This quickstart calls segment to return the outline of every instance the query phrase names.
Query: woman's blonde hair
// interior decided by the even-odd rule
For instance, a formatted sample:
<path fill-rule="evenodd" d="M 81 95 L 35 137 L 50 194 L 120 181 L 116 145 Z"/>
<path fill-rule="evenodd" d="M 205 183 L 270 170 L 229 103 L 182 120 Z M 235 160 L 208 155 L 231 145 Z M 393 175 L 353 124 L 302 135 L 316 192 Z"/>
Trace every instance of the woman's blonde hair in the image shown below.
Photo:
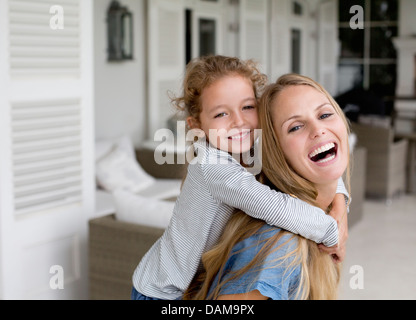
<path fill-rule="evenodd" d="M 326 96 L 339 116 L 343 119 L 347 132 L 349 132 L 348 122 L 339 106 L 323 87 L 311 79 L 297 74 L 289 74 L 281 77 L 275 83 L 268 86 L 260 100 L 259 111 L 259 118 L 263 136 L 262 146 L 263 150 L 263 171 L 259 178 L 260 182 L 268 185 L 272 188 L 291 195 L 316 206 L 317 191 L 313 184 L 297 174 L 288 164 L 274 130 L 271 113 L 272 107 L 279 93 L 289 86 L 304 85 L 311 86 Z M 300 265 L 301 269 L 300 283 L 295 297 L 300 299 L 321 300 L 336 299 L 340 275 L 340 264 L 335 264 L 327 253 L 321 252 L 315 242 L 282 230 L 259 245 L 259 250 L 255 258 L 244 268 L 231 275 L 227 281 L 237 278 L 253 268 L 260 268 L 263 262 L 272 251 L 278 250 L 295 238 L 297 246 L 280 259 L 287 260 L 290 256 L 291 262 L 289 266 Z M 204 268 L 194 279 L 185 294 L 183 299 L 216 299 L 220 295 L 221 289 L 226 283 L 221 280 L 213 285 L 214 278 L 218 275 L 220 280 L 224 271 L 223 269 L 235 245 L 242 240 L 247 238 L 256 233 L 266 224 L 262 221 L 257 220 L 239 211 L 232 216 L 225 229 L 217 245 L 203 255 L 202 260 Z M 290 234 L 289 240 L 275 248 L 278 241 L 286 234 Z M 346 175 L 346 185 L 349 190 L 349 164 Z M 215 289 L 207 296 L 212 285 Z"/>

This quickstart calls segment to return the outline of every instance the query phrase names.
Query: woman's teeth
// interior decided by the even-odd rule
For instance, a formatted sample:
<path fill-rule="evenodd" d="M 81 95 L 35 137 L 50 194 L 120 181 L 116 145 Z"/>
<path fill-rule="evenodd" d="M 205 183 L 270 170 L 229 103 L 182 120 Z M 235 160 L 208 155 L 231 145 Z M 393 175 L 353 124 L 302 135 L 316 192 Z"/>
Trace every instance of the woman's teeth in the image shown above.
<path fill-rule="evenodd" d="M 335 147 L 335 144 L 333 143 L 329 143 L 317 149 L 310 154 L 309 157 L 312 158 L 319 154 L 330 150 Z"/>
<path fill-rule="evenodd" d="M 325 163 L 330 161 L 334 159 L 336 155 L 334 154 L 332 155 L 331 156 L 318 161 L 316 162 L 319 163 Z"/>
<path fill-rule="evenodd" d="M 309 158 L 313 161 L 317 163 L 324 163 L 328 162 L 332 160 L 336 157 L 336 149 L 335 151 L 336 145 L 333 143 L 329 143 L 325 145 L 320 147 L 315 150 L 310 154 L 309 153 Z M 328 152 L 332 150 L 334 151 L 330 152 Z"/>

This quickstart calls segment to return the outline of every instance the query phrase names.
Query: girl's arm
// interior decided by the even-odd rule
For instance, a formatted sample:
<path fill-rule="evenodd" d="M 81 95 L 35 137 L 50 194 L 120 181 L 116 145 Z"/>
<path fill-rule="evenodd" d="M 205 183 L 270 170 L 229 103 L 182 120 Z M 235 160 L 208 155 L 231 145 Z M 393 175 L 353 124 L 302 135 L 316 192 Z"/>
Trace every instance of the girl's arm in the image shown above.
<path fill-rule="evenodd" d="M 342 194 L 337 194 L 334 199 L 332 209 L 330 213 L 331 216 L 337 221 L 339 230 L 339 244 L 344 246 L 348 238 L 348 216 L 347 212 L 348 210 L 347 206 L 345 202 L 345 196 Z"/>
<path fill-rule="evenodd" d="M 343 214 L 345 206 L 347 206 L 347 212 L 349 212 L 349 209 L 348 204 L 350 195 L 349 194 L 344 184 L 342 177 L 338 179 L 338 183 L 336 193 L 344 195 L 344 198 L 338 197 L 339 201 L 340 209 L 342 212 Z M 344 202 L 342 205 L 342 201 Z M 334 203 L 333 204 L 334 206 Z"/>
<path fill-rule="evenodd" d="M 330 215 L 336 220 L 338 224 L 339 234 L 339 241 L 337 246 L 330 248 L 323 245 L 319 245 L 321 250 L 330 254 L 335 262 L 341 262 L 344 260 L 346 252 L 346 244 L 348 237 L 348 221 L 347 206 L 345 202 L 345 198 L 343 194 L 337 194 L 334 199 L 332 209 Z"/>
<path fill-rule="evenodd" d="M 225 203 L 232 207 L 240 209 L 250 216 L 264 221 L 267 223 L 300 235 L 317 243 L 322 243 L 328 247 L 332 247 L 338 243 L 338 227 L 336 221 L 330 216 L 325 214 L 323 210 L 291 196 L 271 189 L 267 186 L 257 181 L 256 178 L 235 161 L 219 161 L 218 153 L 213 153 L 214 158 L 201 165 L 202 170 L 206 185 L 214 199 Z"/>

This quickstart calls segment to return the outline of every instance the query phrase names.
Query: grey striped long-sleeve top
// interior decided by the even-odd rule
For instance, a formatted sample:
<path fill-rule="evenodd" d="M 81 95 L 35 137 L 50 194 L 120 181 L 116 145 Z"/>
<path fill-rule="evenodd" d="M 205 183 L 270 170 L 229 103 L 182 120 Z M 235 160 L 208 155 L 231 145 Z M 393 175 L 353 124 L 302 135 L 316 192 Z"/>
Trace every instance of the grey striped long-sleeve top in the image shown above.
<path fill-rule="evenodd" d="M 147 296 L 167 300 L 179 298 L 188 287 L 200 265 L 202 254 L 214 246 L 217 242 L 228 220 L 237 207 L 252 217 L 263 220 L 267 223 L 284 229 L 327 246 L 332 246 L 338 243 L 338 229 L 336 221 L 322 210 L 281 192 L 277 192 L 258 182 L 256 178 L 227 153 L 208 146 L 205 142 L 195 142 L 195 146 L 198 152 L 198 161 L 188 166 L 188 173 L 183 185 L 182 191 L 176 202 L 170 224 L 161 237 L 144 256 L 134 272 L 132 280 L 137 291 Z M 341 178 L 336 192 L 349 196 Z"/>

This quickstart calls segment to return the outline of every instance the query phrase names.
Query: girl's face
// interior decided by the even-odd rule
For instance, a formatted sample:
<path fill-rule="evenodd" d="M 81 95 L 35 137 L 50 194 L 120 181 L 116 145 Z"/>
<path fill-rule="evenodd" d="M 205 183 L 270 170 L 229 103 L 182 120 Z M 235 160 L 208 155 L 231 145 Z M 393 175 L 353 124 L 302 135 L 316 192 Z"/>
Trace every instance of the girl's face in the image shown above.
<path fill-rule="evenodd" d="M 244 77 L 235 75 L 223 77 L 204 89 L 201 96 L 202 108 L 200 115 L 200 120 L 198 124 L 190 124 L 193 128 L 198 127 L 204 131 L 209 142 L 215 147 L 224 151 L 234 153 L 243 153 L 249 151 L 254 142 L 254 130 L 258 128 L 258 118 L 255 95 L 251 81 Z"/>
<path fill-rule="evenodd" d="M 306 179 L 317 185 L 329 183 L 339 179 L 346 169 L 348 161 L 348 137 L 347 130 L 343 121 L 325 95 L 307 85 L 299 85 L 286 88 L 273 100 L 272 112 L 273 126 L 282 148 L 288 162 L 297 173 Z"/>

